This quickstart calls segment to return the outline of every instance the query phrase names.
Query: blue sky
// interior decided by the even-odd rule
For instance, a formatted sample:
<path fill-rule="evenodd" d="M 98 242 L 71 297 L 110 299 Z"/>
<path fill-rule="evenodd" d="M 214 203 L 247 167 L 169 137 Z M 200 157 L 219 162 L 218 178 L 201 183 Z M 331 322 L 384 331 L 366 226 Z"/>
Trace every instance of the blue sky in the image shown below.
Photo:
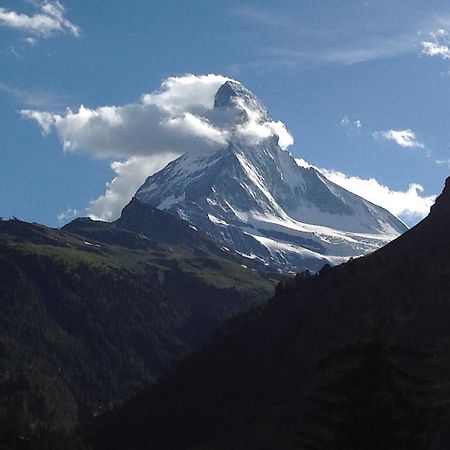
<path fill-rule="evenodd" d="M 157 160 L 160 141 L 148 142 L 153 160 L 136 149 L 135 134 L 141 137 L 140 145 L 152 139 L 134 123 L 122 136 L 121 151 L 105 151 L 105 143 L 98 140 L 109 131 L 98 124 L 96 139 L 80 124 L 84 117 L 105 114 L 112 110 L 97 108 L 117 106 L 120 120 L 141 105 L 143 94 L 169 91 L 186 79 L 185 74 L 215 74 L 239 80 L 262 100 L 275 120 L 283 122 L 295 141 L 288 151 L 321 169 L 333 180 L 386 207 L 412 225 L 425 214 L 435 194 L 439 193 L 450 170 L 450 6 L 444 1 L 261 1 L 254 2 L 208 1 L 185 2 L 179 1 L 72 0 L 52 1 L 0 1 L 0 215 L 57 226 L 77 215 L 105 216 L 109 207 L 113 216 L 141 178 L 168 157 L 171 149 L 165 149 L 164 158 Z M 179 152 L 179 136 L 173 139 L 174 155 Z M 206 78 L 200 78 L 198 90 L 207 89 Z M 173 76 L 171 88 L 160 84 Z M 73 112 L 73 120 L 68 120 L 67 107 Z M 55 117 L 63 118 L 56 125 Z"/>

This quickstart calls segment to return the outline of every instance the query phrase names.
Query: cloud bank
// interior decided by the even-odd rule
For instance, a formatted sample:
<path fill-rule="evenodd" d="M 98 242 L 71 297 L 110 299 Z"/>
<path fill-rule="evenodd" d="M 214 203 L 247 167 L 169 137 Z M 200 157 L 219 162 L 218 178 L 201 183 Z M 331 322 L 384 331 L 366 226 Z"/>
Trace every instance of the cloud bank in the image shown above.
<path fill-rule="evenodd" d="M 62 4 L 57 0 L 47 0 L 36 4 L 40 12 L 33 15 L 28 15 L 4 8 L 0 6 L 0 26 L 11 28 L 29 34 L 25 41 L 32 45 L 35 43 L 37 38 L 47 38 L 59 34 L 70 34 L 76 37 L 80 35 L 80 28 L 65 18 L 65 10 Z"/>
<path fill-rule="evenodd" d="M 365 179 L 353 176 L 349 176 L 341 172 L 321 169 L 321 172 L 329 179 L 335 183 L 375 204 L 383 207 L 395 215 L 401 218 L 407 222 L 413 220 L 421 219 L 429 213 L 430 208 L 434 202 L 436 196 L 422 196 L 424 189 L 420 184 L 415 183 L 411 183 L 406 191 L 395 191 L 380 183 L 375 178 Z"/>
<path fill-rule="evenodd" d="M 428 215 L 429 211 L 435 200 L 436 195 L 426 196 L 422 196 L 423 188 L 420 184 L 415 183 L 411 183 L 406 191 L 395 191 L 382 184 L 374 178 L 366 179 L 354 176 L 350 176 L 338 171 L 315 167 L 319 171 L 330 180 L 335 183 L 369 201 L 386 209 L 403 220 L 408 223 L 414 223 Z M 314 167 L 301 158 L 296 158 L 297 164 L 302 167 Z"/>
<path fill-rule="evenodd" d="M 258 108 L 257 104 L 237 99 L 230 108 L 214 108 L 215 93 L 227 81 L 235 81 L 223 76 L 213 74 L 198 76 L 189 74 L 178 77 L 171 77 L 164 81 L 158 91 L 142 95 L 139 101 L 121 106 L 103 106 L 92 109 L 81 105 L 77 112 L 69 109 L 63 114 L 28 109 L 21 111 L 22 117 L 36 121 L 44 136 L 55 130 L 65 151 L 85 153 L 95 158 L 115 159 L 111 166 L 116 176 L 106 187 L 106 194 L 91 202 L 88 211 L 91 216 L 112 221 L 147 177 L 181 154 L 189 152 L 204 153 L 225 147 L 232 138 L 253 144 L 271 136 L 277 137 L 280 146 L 284 149 L 293 143 L 293 139 L 282 122 L 274 122 Z"/>

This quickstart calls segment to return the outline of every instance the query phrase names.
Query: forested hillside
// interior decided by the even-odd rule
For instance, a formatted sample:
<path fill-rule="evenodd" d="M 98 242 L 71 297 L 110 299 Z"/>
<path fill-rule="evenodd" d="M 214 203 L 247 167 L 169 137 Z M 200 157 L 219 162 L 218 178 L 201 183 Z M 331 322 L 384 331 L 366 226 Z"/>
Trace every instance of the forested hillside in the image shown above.
<path fill-rule="evenodd" d="M 273 284 L 241 265 L 207 250 L 213 244 L 197 238 L 206 248 L 201 249 L 172 242 L 156 244 L 144 234 L 137 234 L 110 224 L 92 223 L 93 228 L 102 227 L 109 236 L 126 236 L 133 245 L 106 243 L 98 239 L 89 241 L 69 232 L 13 220 L 0 222 L 0 416 L 3 431 L 15 429 L 17 434 L 4 440 L 17 439 L 19 431 L 24 435 L 41 425 L 50 430 L 69 432 L 81 422 L 110 408 L 156 380 L 159 374 L 174 361 L 200 346 L 224 320 L 271 296 Z M 183 238 L 178 228 L 177 239 Z M 181 230 L 190 229 L 182 223 Z"/>

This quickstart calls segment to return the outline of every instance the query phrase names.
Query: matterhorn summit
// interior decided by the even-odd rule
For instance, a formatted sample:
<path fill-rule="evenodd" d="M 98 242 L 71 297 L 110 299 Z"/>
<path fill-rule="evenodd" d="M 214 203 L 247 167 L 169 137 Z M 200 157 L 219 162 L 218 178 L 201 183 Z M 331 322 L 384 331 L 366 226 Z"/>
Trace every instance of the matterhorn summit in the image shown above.
<path fill-rule="evenodd" d="M 224 251 L 236 252 L 247 258 L 258 260 L 270 268 L 284 271 L 319 270 L 325 263 L 336 264 L 350 258 L 376 250 L 408 229 L 402 222 L 386 210 L 373 204 L 333 183 L 313 167 L 300 167 L 292 155 L 284 149 L 288 134 L 282 123 L 272 121 L 265 106 L 247 89 L 237 81 L 225 81 L 216 93 L 210 116 L 227 131 L 227 145 L 209 153 L 192 151 L 171 162 L 159 172 L 149 177 L 136 193 L 135 198 L 179 217 L 223 244 Z"/>

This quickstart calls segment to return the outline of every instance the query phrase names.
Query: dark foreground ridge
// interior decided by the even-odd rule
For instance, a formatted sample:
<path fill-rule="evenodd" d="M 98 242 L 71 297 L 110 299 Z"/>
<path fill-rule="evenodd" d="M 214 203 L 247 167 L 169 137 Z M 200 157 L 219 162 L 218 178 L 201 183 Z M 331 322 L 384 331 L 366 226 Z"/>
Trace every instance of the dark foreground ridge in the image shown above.
<path fill-rule="evenodd" d="M 318 275 L 300 274 L 293 281 L 280 283 L 275 297 L 265 306 L 229 323 L 210 345 L 185 360 L 164 376 L 160 382 L 122 407 L 100 418 L 87 434 L 87 441 L 95 449 L 156 449 L 237 450 L 284 449 L 444 450 L 450 447 L 449 419 L 450 343 L 450 180 L 426 219 L 396 240 L 374 253 L 334 268 L 325 267 Z"/>

